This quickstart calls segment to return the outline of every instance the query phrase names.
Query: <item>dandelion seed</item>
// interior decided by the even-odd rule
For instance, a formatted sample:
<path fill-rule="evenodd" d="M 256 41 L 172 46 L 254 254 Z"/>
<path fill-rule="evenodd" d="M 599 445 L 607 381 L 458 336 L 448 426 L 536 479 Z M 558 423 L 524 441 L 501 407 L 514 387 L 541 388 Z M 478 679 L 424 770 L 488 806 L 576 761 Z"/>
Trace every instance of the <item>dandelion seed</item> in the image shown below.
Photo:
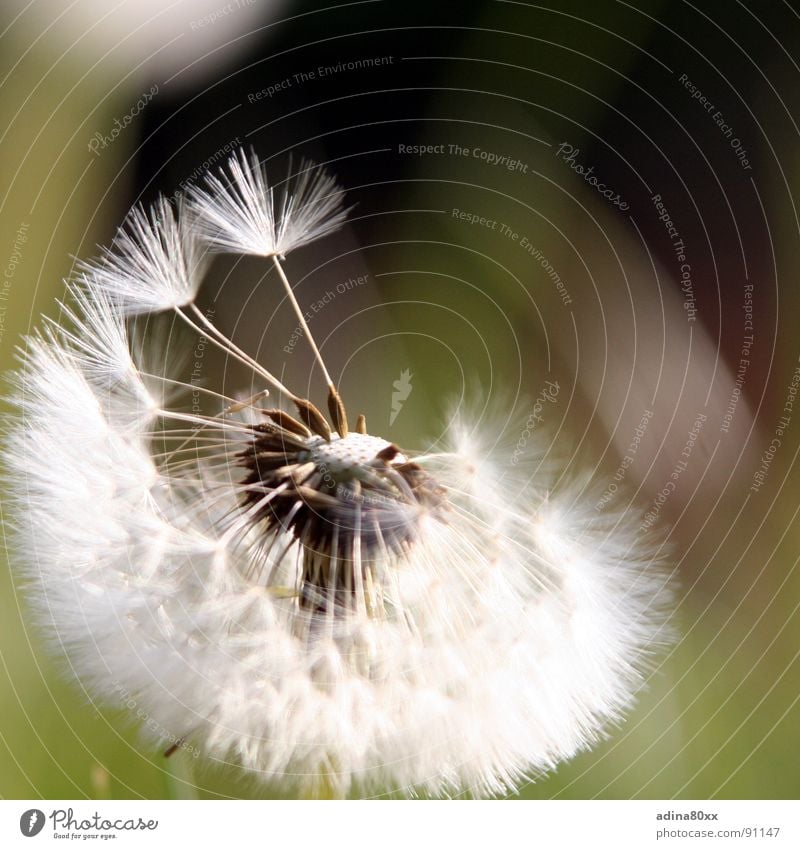
<path fill-rule="evenodd" d="M 278 255 L 328 232 L 342 221 L 339 207 L 328 202 L 329 177 L 317 177 L 276 206 L 261 171 L 241 157 L 230 162 L 231 186 L 212 178 L 183 223 L 161 201 L 149 218 L 139 210 L 101 262 L 88 267 L 65 312 L 70 324 L 29 339 L 15 381 L 19 416 L 11 432 L 8 466 L 14 481 L 18 562 L 38 588 L 32 595 L 41 617 L 87 687 L 108 701 L 125 692 L 148 715 L 146 729 L 167 752 L 189 745 L 307 795 L 385 792 L 494 795 L 507 792 L 595 742 L 632 702 L 646 658 L 662 641 L 668 599 L 660 572 L 623 523 L 598 525 L 573 507 L 573 493 L 546 497 L 518 484 L 483 445 L 472 420 L 451 423 L 449 444 L 436 453 L 413 454 L 370 432 L 363 414 L 350 432 L 345 407 L 307 327 L 307 337 L 328 381 L 327 416 L 309 400 L 296 395 L 215 326 L 192 302 L 200 286 L 197 233 L 223 247 L 262 253 L 272 261 L 294 309 L 303 317 Z M 125 316 L 167 308 L 216 347 L 251 369 L 258 392 L 246 401 L 205 390 L 218 405 L 216 416 L 187 411 L 194 384 L 175 397 L 175 381 L 153 375 L 130 342 Z"/>
<path fill-rule="evenodd" d="M 91 287 L 104 293 L 125 316 L 171 309 L 194 301 L 207 266 L 207 256 L 198 235 L 193 210 L 184 206 L 179 218 L 166 198 L 161 197 L 148 212 L 143 207 L 135 207 L 119 230 L 111 250 L 106 250 L 99 262 L 82 264 L 84 274 Z"/>
<path fill-rule="evenodd" d="M 219 176 L 207 175 L 207 189 L 192 185 L 190 192 L 196 206 L 199 230 L 215 249 L 269 257 L 284 255 L 338 229 L 346 220 L 346 211 L 341 208 L 343 194 L 334 179 L 309 162 L 302 163 L 298 175 L 288 179 L 277 192 L 269 183 L 254 151 L 249 158 L 241 149 L 238 155 L 234 154 L 228 162 L 228 173 L 222 170 Z"/>

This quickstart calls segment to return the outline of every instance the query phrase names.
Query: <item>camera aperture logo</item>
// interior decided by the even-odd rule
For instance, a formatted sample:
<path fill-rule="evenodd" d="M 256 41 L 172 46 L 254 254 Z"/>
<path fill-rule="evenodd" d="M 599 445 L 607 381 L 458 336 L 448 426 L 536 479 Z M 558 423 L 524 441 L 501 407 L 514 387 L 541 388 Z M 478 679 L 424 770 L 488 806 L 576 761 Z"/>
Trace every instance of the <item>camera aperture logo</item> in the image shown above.
<path fill-rule="evenodd" d="M 31 809 L 24 812 L 20 818 L 20 830 L 22 834 L 28 837 L 32 837 L 38 835 L 44 826 L 45 822 L 45 815 L 40 809 Z"/>
<path fill-rule="evenodd" d="M 76 817 L 72 808 L 66 809 L 54 809 L 47 816 L 40 809 L 29 809 L 20 816 L 20 830 L 23 835 L 30 837 L 38 835 L 43 829 L 49 818 L 54 838 L 75 840 L 98 839 L 107 840 L 116 838 L 119 832 L 142 831 L 155 831 L 160 823 L 152 819 L 146 820 L 139 817 L 133 817 L 112 819 L 106 818 L 96 811 L 91 816 L 84 818 Z"/>

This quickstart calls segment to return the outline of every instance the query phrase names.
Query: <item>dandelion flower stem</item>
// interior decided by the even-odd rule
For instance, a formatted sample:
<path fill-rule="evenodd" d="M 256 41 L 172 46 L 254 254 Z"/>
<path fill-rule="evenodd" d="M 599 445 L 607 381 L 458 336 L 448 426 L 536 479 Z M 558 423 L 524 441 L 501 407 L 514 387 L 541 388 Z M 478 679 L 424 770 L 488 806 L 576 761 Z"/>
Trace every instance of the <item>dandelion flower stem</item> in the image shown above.
<path fill-rule="evenodd" d="M 164 771 L 167 795 L 170 800 L 189 800 L 198 799 L 197 786 L 194 780 L 192 763 L 189 758 L 179 756 L 169 758 Z"/>
<path fill-rule="evenodd" d="M 272 256 L 274 265 L 284 286 L 285 290 L 295 312 L 309 344 L 312 349 L 316 359 L 320 366 L 329 389 L 335 392 L 335 387 L 327 369 L 320 351 L 312 335 L 298 302 L 295 297 L 291 286 L 280 263 L 279 259 L 277 255 Z"/>
<path fill-rule="evenodd" d="M 245 400 L 240 400 L 202 386 L 196 383 L 188 385 L 192 391 L 203 393 L 221 400 L 227 403 L 228 407 L 222 412 L 232 412 L 249 405 L 250 402 L 265 396 L 263 391 Z M 171 379 L 161 375 L 141 370 L 139 373 L 140 377 L 149 378 L 164 383 L 180 387 L 186 390 L 187 386 L 186 381 Z"/>
<path fill-rule="evenodd" d="M 337 786 L 333 775 L 329 770 L 322 768 L 319 773 L 310 780 L 300 798 L 311 800 L 341 800 L 345 796 Z"/>
<path fill-rule="evenodd" d="M 270 385 L 293 401 L 297 401 L 297 397 L 273 375 L 256 361 L 237 346 L 220 331 L 199 309 L 193 302 L 190 308 L 202 326 L 214 336 L 210 341 L 253 370 L 264 378 Z M 197 326 L 181 309 L 176 309 L 177 314 L 190 326 L 199 332 L 203 333 L 202 328 Z"/>

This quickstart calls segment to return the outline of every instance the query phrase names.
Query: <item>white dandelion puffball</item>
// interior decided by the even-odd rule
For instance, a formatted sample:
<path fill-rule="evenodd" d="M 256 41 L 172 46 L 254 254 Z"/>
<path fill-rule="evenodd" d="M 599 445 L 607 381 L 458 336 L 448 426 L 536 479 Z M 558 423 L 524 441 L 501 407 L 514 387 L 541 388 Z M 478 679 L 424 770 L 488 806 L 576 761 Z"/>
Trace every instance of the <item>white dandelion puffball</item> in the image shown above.
<path fill-rule="evenodd" d="M 327 417 L 226 337 L 194 303 L 210 248 L 263 255 L 304 322 L 280 262 L 287 251 L 333 231 L 343 221 L 339 188 L 311 165 L 274 195 L 257 160 L 241 156 L 175 214 L 165 201 L 133 213 L 112 246 L 73 281 L 63 320 L 28 339 L 15 380 L 16 417 L 10 430 L 7 463 L 13 484 L 18 566 L 32 584 L 38 615 L 86 688 L 107 704 L 135 703 L 146 733 L 168 752 L 187 744 L 218 761 L 229 761 L 300 795 L 506 793 L 596 742 L 631 704 L 649 656 L 662 644 L 668 599 L 662 574 L 621 517 L 604 514 L 601 522 L 570 493 L 548 493 L 549 480 L 517 484 L 465 418 L 449 427 L 450 445 L 417 455 L 368 432 L 363 415 L 351 428 L 342 400 L 304 323 L 305 334 L 328 384 Z M 129 317 L 165 309 L 252 372 L 257 395 L 246 400 L 158 375 L 159 352 L 130 337 Z M 190 397 L 198 392 L 215 405 L 211 414 L 198 412 Z"/>

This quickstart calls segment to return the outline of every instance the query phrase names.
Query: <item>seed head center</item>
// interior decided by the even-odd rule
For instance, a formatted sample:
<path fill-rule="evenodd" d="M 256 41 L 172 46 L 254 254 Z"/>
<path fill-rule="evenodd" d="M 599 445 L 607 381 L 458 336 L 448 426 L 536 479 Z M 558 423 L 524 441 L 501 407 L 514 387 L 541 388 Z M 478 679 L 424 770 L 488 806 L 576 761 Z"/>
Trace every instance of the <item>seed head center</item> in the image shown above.
<path fill-rule="evenodd" d="M 380 453 L 390 448 L 392 444 L 384 439 L 367 434 L 350 433 L 343 439 L 334 434 L 330 442 L 318 437 L 309 444 L 308 456 L 320 469 L 324 469 L 334 475 L 357 476 L 359 470 L 374 462 Z M 405 462 L 405 457 L 399 453 L 391 458 L 393 462 Z"/>

